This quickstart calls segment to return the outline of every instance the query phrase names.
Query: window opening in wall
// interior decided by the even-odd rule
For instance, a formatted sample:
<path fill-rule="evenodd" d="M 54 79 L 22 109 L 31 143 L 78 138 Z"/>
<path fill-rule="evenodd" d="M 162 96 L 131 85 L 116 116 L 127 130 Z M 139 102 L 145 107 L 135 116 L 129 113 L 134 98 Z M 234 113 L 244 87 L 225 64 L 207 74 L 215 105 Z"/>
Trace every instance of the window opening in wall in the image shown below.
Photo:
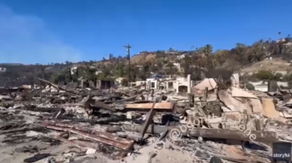
<path fill-rule="evenodd" d="M 155 82 L 151 82 L 151 88 L 155 88 Z"/>
<path fill-rule="evenodd" d="M 168 89 L 172 89 L 173 87 L 173 82 L 168 82 Z"/>
<path fill-rule="evenodd" d="M 187 92 L 187 88 L 189 87 L 183 85 L 181 86 L 179 86 L 178 91 L 181 93 L 186 93 Z"/>

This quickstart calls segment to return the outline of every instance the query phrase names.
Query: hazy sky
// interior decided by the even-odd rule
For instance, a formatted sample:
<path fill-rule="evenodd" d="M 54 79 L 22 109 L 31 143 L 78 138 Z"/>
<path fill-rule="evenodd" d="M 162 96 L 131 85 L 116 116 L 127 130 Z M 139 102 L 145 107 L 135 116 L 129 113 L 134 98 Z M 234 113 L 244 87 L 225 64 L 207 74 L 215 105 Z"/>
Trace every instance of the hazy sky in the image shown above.
<path fill-rule="evenodd" d="M 125 55 L 126 51 L 123 46 L 129 42 L 132 46 L 132 55 L 141 51 L 166 50 L 172 48 L 180 50 L 190 50 L 192 46 L 198 47 L 211 43 L 215 49 L 231 48 L 238 42 L 249 44 L 259 39 L 278 38 L 277 32 L 281 31 L 283 36 L 291 34 L 292 17 L 291 0 L 176 0 L 0 0 L 0 62 L 35 63 L 45 63 L 69 61 L 96 60 L 106 57 L 111 53 L 115 56 Z"/>

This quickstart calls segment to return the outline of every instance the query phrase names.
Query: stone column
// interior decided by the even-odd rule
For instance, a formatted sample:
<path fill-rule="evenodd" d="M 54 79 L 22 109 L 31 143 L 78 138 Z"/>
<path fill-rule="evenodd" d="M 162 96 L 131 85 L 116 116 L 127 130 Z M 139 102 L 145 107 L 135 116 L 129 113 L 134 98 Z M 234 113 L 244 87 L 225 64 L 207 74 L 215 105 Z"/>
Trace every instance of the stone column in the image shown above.
<path fill-rule="evenodd" d="M 187 93 L 191 93 L 191 76 L 192 75 L 188 74 L 187 79 L 188 86 Z"/>
<path fill-rule="evenodd" d="M 81 79 L 80 82 L 80 87 L 83 88 L 84 88 L 84 79 Z"/>
<path fill-rule="evenodd" d="M 237 73 L 233 74 L 232 74 L 231 78 L 232 84 L 232 86 L 237 87 L 239 87 L 240 82 L 239 79 L 239 74 Z"/>

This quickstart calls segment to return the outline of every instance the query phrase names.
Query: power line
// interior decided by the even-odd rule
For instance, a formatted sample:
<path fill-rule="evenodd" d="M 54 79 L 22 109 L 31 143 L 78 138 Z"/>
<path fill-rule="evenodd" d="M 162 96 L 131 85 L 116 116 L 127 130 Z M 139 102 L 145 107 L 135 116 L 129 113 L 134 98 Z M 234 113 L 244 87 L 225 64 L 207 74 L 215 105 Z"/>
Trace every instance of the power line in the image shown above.
<path fill-rule="evenodd" d="M 128 57 L 128 86 L 130 86 L 131 78 L 130 65 L 131 67 L 130 56 L 130 51 L 131 47 L 128 43 L 128 45 L 124 46 L 126 48 Z"/>

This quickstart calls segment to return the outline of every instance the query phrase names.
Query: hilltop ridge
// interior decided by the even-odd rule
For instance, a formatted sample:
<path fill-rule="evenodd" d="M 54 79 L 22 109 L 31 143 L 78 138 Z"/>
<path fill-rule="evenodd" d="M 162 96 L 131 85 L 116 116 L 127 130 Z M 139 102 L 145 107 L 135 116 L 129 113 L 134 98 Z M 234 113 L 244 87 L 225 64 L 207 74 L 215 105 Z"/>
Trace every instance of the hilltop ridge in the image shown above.
<path fill-rule="evenodd" d="M 192 80 L 200 80 L 208 70 L 221 69 L 234 72 L 235 71 L 253 74 L 263 70 L 271 73 L 275 73 L 279 71 L 284 71 L 288 72 L 283 75 L 289 74 L 291 68 L 290 63 L 292 59 L 292 46 L 291 37 L 277 40 L 260 40 L 255 42 L 251 45 L 248 45 L 237 43 L 235 47 L 229 50 L 221 50 L 213 51 L 212 45 L 208 45 L 187 51 L 178 51 L 174 49 L 153 51 L 153 52 L 144 51 L 134 55 L 130 59 L 131 66 L 129 70 L 128 58 L 127 56 L 123 56 L 114 57 L 111 53 L 108 59 L 104 59 L 100 61 L 83 61 L 76 63 L 69 62 L 44 65 L 37 64 L 35 65 L 24 65 L 20 63 L 4 63 L 0 64 L 0 67 L 5 67 L 7 71 L 1 73 L 0 80 L 3 83 L 11 82 L 17 80 L 22 80 L 33 81 L 35 78 L 40 77 L 53 81 L 68 81 L 68 68 L 81 66 L 82 72 L 75 80 L 82 76 L 82 75 L 89 79 L 108 78 L 112 78 L 123 77 L 128 78 L 128 73 L 130 69 L 131 80 L 144 80 L 153 73 L 157 73 L 167 75 L 174 75 L 185 76 L 188 74 L 192 74 Z"/>

